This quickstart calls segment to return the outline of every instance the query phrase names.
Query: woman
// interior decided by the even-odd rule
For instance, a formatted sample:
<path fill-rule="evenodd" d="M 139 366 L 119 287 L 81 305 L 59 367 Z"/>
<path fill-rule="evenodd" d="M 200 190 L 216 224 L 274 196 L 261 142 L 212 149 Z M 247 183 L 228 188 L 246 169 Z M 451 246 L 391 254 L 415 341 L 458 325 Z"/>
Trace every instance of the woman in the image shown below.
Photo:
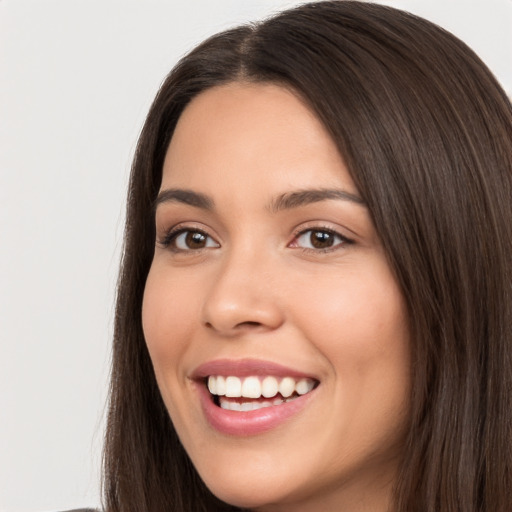
<path fill-rule="evenodd" d="M 509 256 L 512 250 L 512 107 L 498 84 L 475 54 L 453 36 L 423 20 L 390 8 L 357 1 L 310 3 L 253 26 L 245 26 L 214 36 L 186 56 L 168 76 L 150 110 L 138 146 L 130 183 L 124 255 L 118 294 L 110 409 L 105 452 L 105 506 L 108 511 L 318 510 L 506 512 L 511 509 L 512 270 Z"/>

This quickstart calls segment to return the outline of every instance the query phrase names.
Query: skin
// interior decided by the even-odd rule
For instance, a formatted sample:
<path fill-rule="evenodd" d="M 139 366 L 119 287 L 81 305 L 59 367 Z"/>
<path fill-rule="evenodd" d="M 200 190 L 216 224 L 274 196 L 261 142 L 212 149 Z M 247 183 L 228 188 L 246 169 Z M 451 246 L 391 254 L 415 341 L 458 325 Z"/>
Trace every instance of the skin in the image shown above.
<path fill-rule="evenodd" d="M 310 109 L 291 91 L 273 84 L 232 83 L 205 91 L 188 105 L 179 121 L 165 158 L 161 191 L 179 188 L 207 195 L 213 204 L 211 209 L 185 204 L 180 200 L 161 200 L 156 210 L 157 243 L 146 286 L 143 307 L 143 327 L 159 387 L 181 441 L 202 478 L 215 495 L 229 503 L 260 511 L 302 512 L 342 510 L 373 512 L 388 510 L 407 423 L 410 380 L 410 345 L 405 304 L 366 208 L 362 203 L 337 197 L 286 208 L 271 208 L 280 195 L 311 189 L 336 189 L 358 196 L 354 183 L 331 137 Z M 218 358 L 236 360 L 248 358 L 274 362 L 315 377 L 320 382 L 304 408 L 275 428 L 256 435 L 242 436 L 227 435 L 214 429 L 205 418 L 198 397 L 198 384 L 190 377 L 199 365 Z M 204 232 L 203 247 L 186 245 L 186 234 L 166 245 L 167 232 L 175 227 Z M 325 234 L 326 229 L 341 235 L 331 235 L 330 247 L 322 249 L 311 244 L 311 234 Z"/>

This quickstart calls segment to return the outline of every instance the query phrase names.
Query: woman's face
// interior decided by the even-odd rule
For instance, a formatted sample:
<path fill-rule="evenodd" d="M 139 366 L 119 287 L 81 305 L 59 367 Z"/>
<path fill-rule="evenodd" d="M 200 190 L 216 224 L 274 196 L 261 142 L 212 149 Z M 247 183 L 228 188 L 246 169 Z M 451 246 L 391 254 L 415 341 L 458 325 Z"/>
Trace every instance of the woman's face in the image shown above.
<path fill-rule="evenodd" d="M 160 390 L 180 439 L 203 480 L 215 495 L 227 502 L 256 510 L 303 511 L 342 510 L 384 510 L 392 487 L 407 422 L 410 379 L 409 337 L 404 303 L 367 210 L 331 138 L 310 109 L 291 92 L 277 85 L 235 83 L 207 90 L 192 101 L 181 116 L 166 155 L 156 214 L 157 243 L 144 294 L 143 328 Z"/>

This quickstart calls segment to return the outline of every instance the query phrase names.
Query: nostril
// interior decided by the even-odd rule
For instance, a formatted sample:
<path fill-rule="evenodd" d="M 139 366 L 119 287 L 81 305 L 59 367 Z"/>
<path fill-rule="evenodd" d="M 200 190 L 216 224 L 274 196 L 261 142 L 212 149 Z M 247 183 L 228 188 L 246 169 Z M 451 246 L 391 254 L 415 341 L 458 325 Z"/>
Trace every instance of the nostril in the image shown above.
<path fill-rule="evenodd" d="M 249 332 L 254 331 L 258 331 L 263 328 L 264 329 L 265 329 L 265 325 L 260 322 L 254 321 L 246 321 L 235 324 L 234 331 L 235 332 L 241 333 L 247 331 Z"/>
<path fill-rule="evenodd" d="M 250 328 L 254 327 L 258 327 L 262 325 L 260 322 L 254 321 L 245 321 L 239 323 L 235 325 L 235 328 L 241 328 L 246 327 Z M 208 328 L 214 328 L 213 324 L 210 322 L 205 322 L 205 326 Z"/>
<path fill-rule="evenodd" d="M 261 325 L 259 322 L 253 321 L 245 321 L 247 322 L 242 322 L 237 325 L 237 327 L 245 327 L 243 326 L 252 327 L 257 327 Z"/>

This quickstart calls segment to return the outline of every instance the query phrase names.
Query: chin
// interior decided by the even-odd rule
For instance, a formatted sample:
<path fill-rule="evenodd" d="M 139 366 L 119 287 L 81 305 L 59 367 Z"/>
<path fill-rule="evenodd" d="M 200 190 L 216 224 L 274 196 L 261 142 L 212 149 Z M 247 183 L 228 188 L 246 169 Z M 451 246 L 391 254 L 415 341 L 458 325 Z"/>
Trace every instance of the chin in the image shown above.
<path fill-rule="evenodd" d="M 275 507 L 289 503 L 289 497 L 285 489 L 272 488 L 277 482 L 266 484 L 258 484 L 254 485 L 254 481 L 249 480 L 242 482 L 238 478 L 231 482 L 217 481 L 207 486 L 214 495 L 225 503 L 245 509 L 252 510 L 274 510 Z M 295 509 L 292 506 L 291 510 Z"/>
<path fill-rule="evenodd" d="M 200 475 L 208 488 L 215 496 L 224 502 L 241 508 L 253 510 L 265 509 L 274 505 L 288 503 L 297 492 L 297 481 L 300 487 L 304 487 L 300 483 L 303 479 L 298 475 L 293 475 L 289 468 L 285 473 L 274 465 L 246 465 L 242 467 L 235 463 L 229 471 L 225 467 L 210 468 L 206 471 L 200 471 Z M 284 479 L 279 477 L 280 474 L 288 475 Z"/>

